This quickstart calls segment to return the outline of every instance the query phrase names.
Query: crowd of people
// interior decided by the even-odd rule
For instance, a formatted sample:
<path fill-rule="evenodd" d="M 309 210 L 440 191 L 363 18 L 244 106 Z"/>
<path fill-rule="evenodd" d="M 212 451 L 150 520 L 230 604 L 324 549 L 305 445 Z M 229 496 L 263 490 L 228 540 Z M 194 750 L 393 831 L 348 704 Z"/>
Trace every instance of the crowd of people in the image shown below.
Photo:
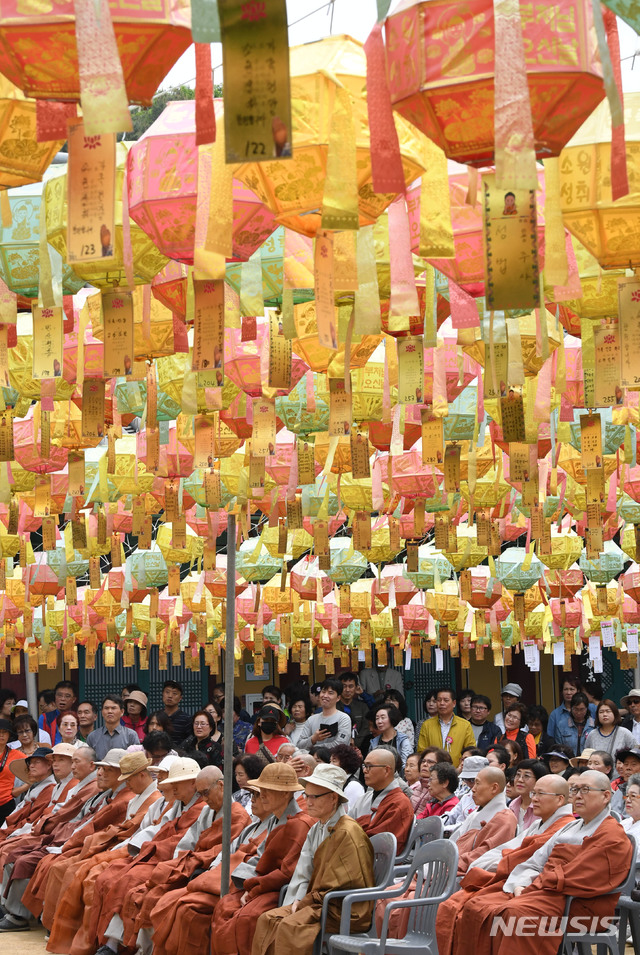
<path fill-rule="evenodd" d="M 373 886 L 373 834 L 391 832 L 401 855 L 419 819 L 440 816 L 445 836 L 457 846 L 457 891 L 438 908 L 437 927 L 439 955 L 460 955 L 472 931 L 475 946 L 488 955 L 505 955 L 511 939 L 493 928 L 494 917 L 561 917 L 567 896 L 576 896 L 576 913 L 601 920 L 613 914 L 617 889 L 632 862 L 631 834 L 640 842 L 640 690 L 633 690 L 616 705 L 568 675 L 562 685 L 562 703 L 549 715 L 542 706 L 526 706 L 519 684 L 506 684 L 497 714 L 485 695 L 442 687 L 427 695 L 424 722 L 414 725 L 397 681 L 384 678 L 371 682 L 350 670 L 316 685 L 266 686 L 254 715 L 234 699 L 231 882 L 221 885 L 223 795 L 224 684 L 217 685 L 208 704 L 192 715 L 182 710 L 182 686 L 172 679 L 163 683 L 162 709 L 148 714 L 146 694 L 134 683 L 104 697 L 100 705 L 77 700 L 75 686 L 67 680 L 40 694 L 38 722 L 9 690 L 0 691 L 0 933 L 28 931 L 39 920 L 47 931 L 47 950 L 62 955 L 113 955 L 126 948 L 144 955 L 176 955 L 188 949 L 199 955 L 275 955 L 286 944 L 311 955 L 327 891 Z M 518 952 L 555 955 L 559 939 L 518 940 Z M 353 906 L 351 931 L 366 930 L 373 915 L 370 903 Z M 339 930 L 340 903 L 330 903 L 326 930 Z M 401 918 L 391 914 L 390 934 L 404 932 Z"/>

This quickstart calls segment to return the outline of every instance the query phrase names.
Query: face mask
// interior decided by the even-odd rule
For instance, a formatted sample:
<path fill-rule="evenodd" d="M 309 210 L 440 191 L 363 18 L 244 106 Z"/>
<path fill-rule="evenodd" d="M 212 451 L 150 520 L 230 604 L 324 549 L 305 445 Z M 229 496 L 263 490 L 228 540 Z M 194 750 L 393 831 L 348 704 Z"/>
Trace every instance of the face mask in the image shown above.
<path fill-rule="evenodd" d="M 261 720 L 261 730 L 265 733 L 270 735 L 275 733 L 277 729 L 278 723 L 274 720 Z"/>

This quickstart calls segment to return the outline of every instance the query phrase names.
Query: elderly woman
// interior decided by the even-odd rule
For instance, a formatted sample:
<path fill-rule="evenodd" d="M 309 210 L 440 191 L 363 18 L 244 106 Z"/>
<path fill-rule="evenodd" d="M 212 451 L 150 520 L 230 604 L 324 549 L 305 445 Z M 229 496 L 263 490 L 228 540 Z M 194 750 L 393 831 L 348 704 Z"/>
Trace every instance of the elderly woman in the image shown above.
<path fill-rule="evenodd" d="M 343 791 L 348 775 L 339 767 L 319 763 L 311 776 L 300 780 L 307 795 L 307 812 L 317 820 L 306 839 L 285 897 L 285 905 L 262 914 L 258 920 L 251 955 L 270 955 L 290 951 L 300 955 L 312 955 L 315 940 L 320 930 L 320 921 L 324 896 L 329 891 L 371 887 L 373 883 L 373 851 L 370 840 L 356 821 L 346 814 L 347 798 Z M 369 928 L 371 917 L 371 903 L 363 902 L 352 906 L 351 932 L 361 932 Z M 326 931 L 336 933 L 340 926 L 340 902 L 329 904 Z"/>

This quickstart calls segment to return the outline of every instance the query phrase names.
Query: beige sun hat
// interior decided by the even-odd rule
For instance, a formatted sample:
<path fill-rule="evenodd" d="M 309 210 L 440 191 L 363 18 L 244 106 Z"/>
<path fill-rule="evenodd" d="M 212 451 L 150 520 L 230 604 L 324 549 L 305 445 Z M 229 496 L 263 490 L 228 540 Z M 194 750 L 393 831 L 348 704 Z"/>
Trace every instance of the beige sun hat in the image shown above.
<path fill-rule="evenodd" d="M 120 771 L 120 775 L 118 781 L 123 781 L 143 770 L 150 768 L 151 760 L 147 758 L 144 752 L 139 752 L 128 753 L 121 751 L 122 753 L 119 763 Z"/>
<path fill-rule="evenodd" d="M 121 759 L 126 755 L 126 750 L 118 748 L 114 748 L 108 751 L 103 760 L 97 761 L 93 764 L 97 767 L 102 766 L 109 768 L 119 768 Z"/>
<path fill-rule="evenodd" d="M 303 790 L 303 786 L 298 781 L 297 775 L 294 768 L 288 764 L 284 763 L 272 763 L 264 767 L 259 778 L 249 780 L 247 785 L 260 789 L 267 789 L 282 792 L 298 792 Z"/>
<path fill-rule="evenodd" d="M 50 753 L 46 758 L 51 759 L 55 756 L 60 756 L 73 757 L 76 753 L 76 747 L 67 743 L 58 743 L 53 748 Z"/>
<path fill-rule="evenodd" d="M 338 795 L 341 802 L 348 802 L 348 798 L 343 791 L 348 778 L 346 772 L 340 767 L 330 764 L 317 764 L 311 776 L 307 777 L 302 777 L 299 781 L 304 789 L 310 784 L 320 787 Z"/>
<path fill-rule="evenodd" d="M 195 780 L 202 768 L 194 759 L 186 758 L 178 758 L 171 766 L 167 777 L 164 781 L 157 783 L 161 787 L 166 787 L 184 781 Z"/>

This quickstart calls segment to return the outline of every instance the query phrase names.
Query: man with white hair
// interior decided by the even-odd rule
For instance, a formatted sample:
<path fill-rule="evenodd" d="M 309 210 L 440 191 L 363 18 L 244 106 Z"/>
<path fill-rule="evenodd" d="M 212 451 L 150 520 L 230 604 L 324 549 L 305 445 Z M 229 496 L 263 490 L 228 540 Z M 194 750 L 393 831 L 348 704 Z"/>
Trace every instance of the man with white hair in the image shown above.
<path fill-rule="evenodd" d="M 611 786 L 607 777 L 598 771 L 588 771 L 571 780 L 569 791 L 577 819 L 562 828 L 529 858 L 514 867 L 500 888 L 481 890 L 464 905 L 456 936 L 458 940 L 453 955 L 467 951 L 469 938 L 474 938 L 474 952 L 478 955 L 512 955 L 515 940 L 503 932 L 501 926 L 521 918 L 534 929 L 518 935 L 517 943 L 518 955 L 556 955 L 560 938 L 551 927 L 555 919 L 559 926 L 568 896 L 574 897 L 569 918 L 581 919 L 582 929 L 594 919 L 601 919 L 613 916 L 618 897 L 615 889 L 624 880 L 632 861 L 632 847 L 623 828 L 610 814 Z M 502 920 L 497 929 L 494 920 L 497 916 Z M 545 931 L 535 930 L 536 919 L 539 929 L 545 924 Z"/>

